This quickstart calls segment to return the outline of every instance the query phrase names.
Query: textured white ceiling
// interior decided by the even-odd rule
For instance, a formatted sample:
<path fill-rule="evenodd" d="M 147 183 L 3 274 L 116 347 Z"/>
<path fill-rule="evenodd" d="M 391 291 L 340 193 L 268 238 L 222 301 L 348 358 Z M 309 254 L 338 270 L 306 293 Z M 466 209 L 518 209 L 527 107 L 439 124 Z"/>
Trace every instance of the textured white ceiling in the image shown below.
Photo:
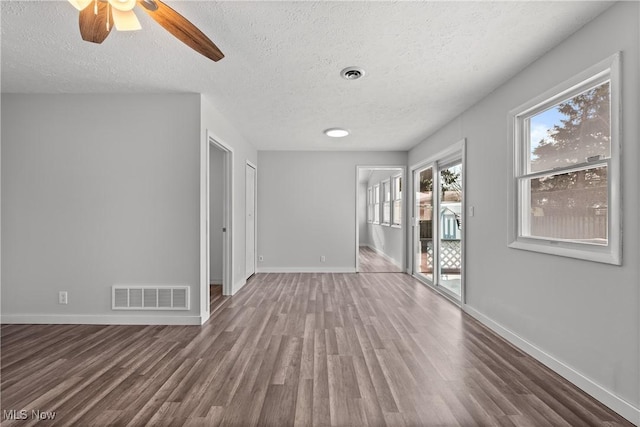
<path fill-rule="evenodd" d="M 81 41 L 78 31 L 77 12 L 67 1 L 1 1 L 1 29 L 2 91 L 16 93 L 85 93 L 174 92 L 205 93 L 256 149 L 331 150 L 407 150 L 486 95 L 612 4 L 608 2 L 579 1 L 441 2 L 298 2 L 172 1 L 165 2 L 189 19 L 214 41 L 227 56 L 216 64 L 183 45 L 140 10 L 136 11 L 144 30 L 131 33 L 113 32 L 101 46 Z M 346 81 L 338 76 L 342 67 L 362 66 L 368 74 L 358 81 Z M 348 138 L 328 139 L 321 131 L 330 127 L 345 127 L 353 132 Z"/>

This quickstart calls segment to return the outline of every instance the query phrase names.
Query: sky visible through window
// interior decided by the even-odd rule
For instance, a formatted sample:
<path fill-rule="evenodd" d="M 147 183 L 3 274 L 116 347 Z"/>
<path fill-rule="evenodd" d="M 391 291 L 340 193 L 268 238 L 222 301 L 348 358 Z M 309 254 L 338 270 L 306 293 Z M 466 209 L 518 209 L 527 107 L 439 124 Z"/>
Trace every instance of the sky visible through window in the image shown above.
<path fill-rule="evenodd" d="M 558 110 L 558 106 L 554 106 L 554 107 L 540 113 L 530 118 L 530 137 L 531 145 L 530 149 L 531 155 L 531 160 L 535 160 L 536 156 L 533 154 L 535 149 L 537 148 L 541 140 L 549 138 L 549 131 L 551 131 L 555 125 L 561 125 L 561 120 L 565 116 Z"/>

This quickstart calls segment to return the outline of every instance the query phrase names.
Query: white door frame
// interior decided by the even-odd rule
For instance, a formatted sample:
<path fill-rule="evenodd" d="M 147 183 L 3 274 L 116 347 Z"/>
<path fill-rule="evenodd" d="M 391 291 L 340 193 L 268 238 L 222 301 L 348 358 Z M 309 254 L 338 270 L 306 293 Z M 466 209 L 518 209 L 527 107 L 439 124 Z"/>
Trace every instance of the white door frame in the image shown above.
<path fill-rule="evenodd" d="M 257 178 L 258 170 L 257 166 L 248 160 L 246 162 L 246 166 L 250 167 L 254 169 L 254 222 L 254 231 L 253 229 L 254 241 L 253 249 L 254 255 L 253 257 L 254 261 L 253 270 L 254 274 L 257 273 L 257 209 L 258 211 L 257 202 L 257 188 L 258 182 Z M 246 271 L 244 275 L 246 276 Z M 248 277 L 244 277 L 247 279 Z"/>
<path fill-rule="evenodd" d="M 403 184 L 403 194 L 401 204 L 403 222 L 402 227 L 402 263 L 401 270 L 404 272 L 407 268 L 407 241 L 408 231 L 412 228 L 407 226 L 407 203 L 408 193 L 405 189 L 409 188 L 406 183 L 407 168 L 403 165 L 356 165 L 355 188 L 356 192 L 355 203 L 356 201 L 355 218 L 355 272 L 359 273 L 359 219 L 360 209 L 358 201 L 359 185 L 359 175 L 361 169 L 368 170 L 400 170 Z"/>
<path fill-rule="evenodd" d="M 410 183 L 413 203 L 410 215 L 412 228 L 411 233 L 411 247 L 409 259 L 409 267 L 412 275 L 428 285 L 455 303 L 464 306 L 466 301 L 466 273 L 465 262 L 466 256 L 465 252 L 467 236 L 467 212 L 466 205 L 467 201 L 466 186 L 467 181 L 466 176 L 466 139 L 464 138 L 446 149 L 410 167 L 412 179 Z M 415 174 L 418 170 L 428 166 L 433 166 L 434 182 L 434 191 L 439 178 L 439 165 L 452 159 L 453 157 L 457 157 L 461 159 L 462 163 L 462 197 L 461 218 L 463 226 L 462 232 L 461 253 L 461 293 L 459 301 L 450 294 L 443 290 L 441 286 L 437 286 L 436 280 L 439 280 L 436 274 L 439 274 L 439 262 L 434 258 L 434 282 L 430 283 L 420 276 L 416 274 L 415 256 L 416 246 L 415 238 L 418 225 L 418 220 L 415 216 L 416 197 L 415 180 Z M 439 198 L 434 196 L 434 213 L 439 212 Z M 438 223 L 439 215 L 434 215 L 434 223 L 436 232 L 440 232 Z M 434 237 L 434 255 L 436 252 L 436 240 L 440 240 Z"/>
<path fill-rule="evenodd" d="M 233 178 L 234 174 L 233 161 L 233 149 L 207 130 L 201 145 L 200 203 L 200 308 L 201 324 L 207 321 L 210 315 L 209 309 L 210 299 L 210 230 L 209 226 L 210 218 L 210 195 L 209 191 L 210 181 L 210 149 L 220 149 L 224 154 L 224 169 L 223 174 L 224 178 L 223 191 L 223 228 L 227 231 L 223 232 L 223 295 L 232 295 L 233 279 L 233 241 L 232 237 L 233 229 Z"/>

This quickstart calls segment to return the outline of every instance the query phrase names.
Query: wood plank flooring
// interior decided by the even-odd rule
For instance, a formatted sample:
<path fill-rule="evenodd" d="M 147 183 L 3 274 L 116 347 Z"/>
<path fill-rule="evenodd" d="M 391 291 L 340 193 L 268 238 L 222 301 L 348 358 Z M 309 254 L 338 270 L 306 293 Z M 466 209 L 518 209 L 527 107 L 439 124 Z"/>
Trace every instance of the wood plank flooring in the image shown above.
<path fill-rule="evenodd" d="M 398 272 L 398 273 L 402 272 L 402 268 L 395 265 L 386 258 L 369 247 L 361 246 L 359 249 L 359 268 L 360 272 Z"/>
<path fill-rule="evenodd" d="M 4 420 L 2 426 L 36 424 L 30 410 L 55 411 L 55 419 L 42 425 L 191 426 L 365 426 L 626 426 L 630 424 L 530 358 L 501 340 L 440 296 L 405 274 L 256 274 L 240 292 L 221 307 L 204 326 L 3 325 L 1 329 L 1 410 L 28 410 L 29 418 L 23 421 Z"/>
<path fill-rule="evenodd" d="M 210 287 L 210 309 L 209 313 L 212 315 L 228 300 L 229 296 L 223 295 L 223 289 L 222 285 L 212 284 Z"/>

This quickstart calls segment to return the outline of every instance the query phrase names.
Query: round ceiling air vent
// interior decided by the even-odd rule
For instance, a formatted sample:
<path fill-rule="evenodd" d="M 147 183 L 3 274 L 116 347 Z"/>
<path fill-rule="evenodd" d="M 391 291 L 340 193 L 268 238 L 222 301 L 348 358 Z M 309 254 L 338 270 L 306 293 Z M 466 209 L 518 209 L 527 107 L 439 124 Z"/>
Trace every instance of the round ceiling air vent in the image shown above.
<path fill-rule="evenodd" d="M 360 78 L 364 76 L 365 75 L 365 71 L 361 68 L 357 67 L 348 67 L 344 69 L 343 69 L 340 74 L 344 79 L 349 80 L 355 80 Z"/>

